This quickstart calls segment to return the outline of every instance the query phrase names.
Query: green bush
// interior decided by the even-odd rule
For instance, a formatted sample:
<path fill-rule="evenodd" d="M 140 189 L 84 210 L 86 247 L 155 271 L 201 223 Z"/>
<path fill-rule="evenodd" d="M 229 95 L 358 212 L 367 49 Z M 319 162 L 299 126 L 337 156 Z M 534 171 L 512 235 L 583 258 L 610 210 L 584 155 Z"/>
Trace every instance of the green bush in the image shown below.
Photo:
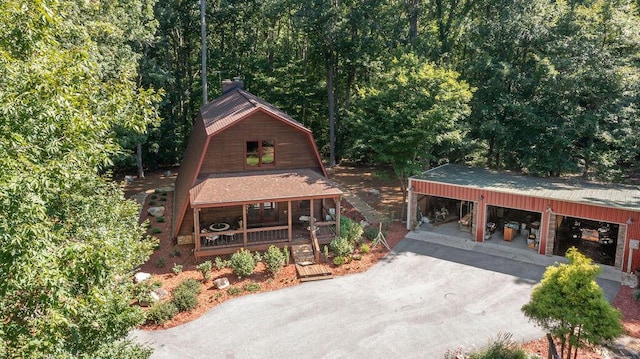
<path fill-rule="evenodd" d="M 231 287 L 227 289 L 227 294 L 235 296 L 241 294 L 243 290 L 241 288 L 237 287 Z"/>
<path fill-rule="evenodd" d="M 364 236 L 368 239 L 372 241 L 373 240 L 377 237 L 378 233 L 378 227 L 369 226 L 369 227 L 364 228 Z"/>
<path fill-rule="evenodd" d="M 150 200 L 149 203 L 150 206 L 152 206 L 156 205 L 156 201 L 154 200 Z"/>
<path fill-rule="evenodd" d="M 354 246 L 360 243 L 362 239 L 363 232 L 364 230 L 364 226 L 360 224 L 353 221 L 347 217 L 341 215 L 340 222 L 340 236 L 345 238 Z"/>
<path fill-rule="evenodd" d="M 354 248 L 353 244 L 346 238 L 341 236 L 341 237 L 335 239 L 330 242 L 330 246 L 336 256 L 344 257 L 349 255 L 353 252 Z"/>
<path fill-rule="evenodd" d="M 271 245 L 265 253 L 263 257 L 267 271 L 275 277 L 279 273 L 283 267 L 285 263 L 285 257 L 281 250 L 275 246 Z"/>
<path fill-rule="evenodd" d="M 136 284 L 133 286 L 132 291 L 133 297 L 140 303 L 144 302 L 149 303 L 151 302 L 151 298 L 150 293 L 156 289 L 161 288 L 162 284 L 160 281 L 155 281 L 147 280 Z"/>
<path fill-rule="evenodd" d="M 259 289 L 261 288 L 259 283 L 251 282 L 253 283 L 248 283 L 244 286 L 244 290 L 249 292 L 253 292 L 261 290 Z"/>
<path fill-rule="evenodd" d="M 260 253 L 256 251 L 253 256 L 255 262 L 257 263 L 262 261 L 262 257 Z"/>
<path fill-rule="evenodd" d="M 240 277 L 246 277 L 250 275 L 254 272 L 256 264 L 255 259 L 249 251 L 245 249 L 241 249 L 232 255 L 230 265 L 233 270 L 234 274 Z"/>
<path fill-rule="evenodd" d="M 283 250 L 285 258 L 285 265 L 289 265 L 290 263 L 290 253 L 289 248 L 285 245 Z"/>
<path fill-rule="evenodd" d="M 151 307 L 146 313 L 146 318 L 148 322 L 156 324 L 162 324 L 171 319 L 179 312 L 175 305 L 171 302 L 158 302 Z"/>
<path fill-rule="evenodd" d="M 179 284 L 173 291 L 173 296 L 172 303 L 175 305 L 179 312 L 184 312 L 193 309 L 197 304 L 197 297 L 200 291 L 200 283 L 194 279 L 187 279 Z"/>
<path fill-rule="evenodd" d="M 637 301 L 640 301 L 640 289 L 638 290 L 636 290 L 635 293 L 635 297 Z"/>
<path fill-rule="evenodd" d="M 163 257 L 159 257 L 156 262 L 156 266 L 160 268 L 164 268 L 166 265 L 166 259 Z"/>
<path fill-rule="evenodd" d="M 181 255 L 181 251 L 176 247 L 174 247 L 172 251 L 171 256 L 176 257 L 180 257 Z"/>
<path fill-rule="evenodd" d="M 498 334 L 498 337 L 485 348 L 468 356 L 469 359 L 527 359 L 528 357 L 525 351 L 514 342 L 511 338 L 511 334 Z"/>
<path fill-rule="evenodd" d="M 198 265 L 197 264 L 197 268 L 202 274 L 204 282 L 210 280 L 212 275 L 211 273 L 212 269 L 212 265 L 211 261 L 206 261 L 202 263 Z"/>
<path fill-rule="evenodd" d="M 159 234 L 163 232 L 162 229 L 155 227 L 154 226 L 151 230 L 151 233 L 154 234 Z"/>
<path fill-rule="evenodd" d="M 221 257 L 216 257 L 214 261 L 215 267 L 219 270 L 230 267 L 231 262 L 228 260 L 226 260 Z"/>
<path fill-rule="evenodd" d="M 355 260 L 360 260 L 362 259 L 362 255 L 358 254 L 354 254 L 350 257 Z"/>
<path fill-rule="evenodd" d="M 161 222 L 159 223 L 165 222 L 165 220 L 164 216 L 159 216 L 155 217 L 157 222 Z"/>
<path fill-rule="evenodd" d="M 344 265 L 342 264 L 346 263 L 346 258 L 341 256 L 337 256 L 333 258 L 333 261 L 334 265 L 339 266 Z"/>
<path fill-rule="evenodd" d="M 359 249 L 361 253 L 365 254 L 369 253 L 371 249 L 369 245 L 365 243 L 364 243 L 362 244 L 361 244 Z"/>
<path fill-rule="evenodd" d="M 175 262 L 172 268 L 173 273 L 177 275 L 183 271 L 183 265 L 177 264 Z"/>

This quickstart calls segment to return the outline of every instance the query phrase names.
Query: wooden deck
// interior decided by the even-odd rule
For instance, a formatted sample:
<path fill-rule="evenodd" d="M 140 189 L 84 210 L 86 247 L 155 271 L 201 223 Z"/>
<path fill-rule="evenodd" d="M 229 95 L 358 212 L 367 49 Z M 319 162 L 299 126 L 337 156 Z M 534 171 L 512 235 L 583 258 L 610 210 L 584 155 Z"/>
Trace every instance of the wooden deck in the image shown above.
<path fill-rule="evenodd" d="M 329 279 L 334 278 L 329 268 L 325 265 L 318 264 L 314 264 L 303 266 L 296 263 L 296 269 L 301 282 Z"/>
<path fill-rule="evenodd" d="M 300 244 L 298 245 L 293 245 L 291 249 L 297 272 L 301 282 L 329 279 L 334 278 L 329 268 L 325 265 L 315 263 L 313 248 L 311 244 Z"/>

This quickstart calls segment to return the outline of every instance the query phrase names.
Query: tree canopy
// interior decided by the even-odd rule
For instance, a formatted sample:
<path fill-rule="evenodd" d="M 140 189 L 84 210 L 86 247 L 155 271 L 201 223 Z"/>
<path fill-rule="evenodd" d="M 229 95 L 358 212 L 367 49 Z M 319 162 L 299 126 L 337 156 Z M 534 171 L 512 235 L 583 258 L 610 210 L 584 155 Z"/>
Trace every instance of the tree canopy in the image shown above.
<path fill-rule="evenodd" d="M 8 1 L 0 9 L 0 116 L 0 302 L 0 356 L 37 358 L 54 357 L 146 357 L 150 352 L 126 341 L 129 330 L 144 319 L 143 313 L 131 306 L 131 272 L 148 258 L 155 241 L 145 238 L 145 228 L 138 223 L 138 204 L 124 199 L 121 189 L 101 174 L 119 150 L 115 127 L 124 127 L 140 133 L 157 116 L 153 104 L 157 99 L 153 91 L 140 88 L 137 82 L 138 54 L 133 48 L 149 40 L 154 30 L 151 2 L 74 2 Z"/>
<path fill-rule="evenodd" d="M 522 311 L 531 319 L 561 341 L 561 357 L 571 358 L 574 350 L 587 345 L 600 345 L 621 335 L 623 331 L 620 312 L 610 305 L 603 292 L 595 280 L 601 269 L 573 247 L 567 251 L 566 255 L 570 264 L 561 264 L 553 266 L 547 268 L 540 283 L 533 290 L 530 302 L 522 306 Z"/>

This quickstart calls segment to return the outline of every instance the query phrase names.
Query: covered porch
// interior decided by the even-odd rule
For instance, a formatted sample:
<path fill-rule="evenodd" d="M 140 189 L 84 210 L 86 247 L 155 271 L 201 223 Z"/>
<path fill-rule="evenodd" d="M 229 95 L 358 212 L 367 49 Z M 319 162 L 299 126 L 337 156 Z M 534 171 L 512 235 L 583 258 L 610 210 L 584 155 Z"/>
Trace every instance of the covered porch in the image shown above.
<path fill-rule="evenodd" d="M 262 251 L 273 245 L 280 247 L 303 243 L 310 243 L 312 239 L 316 239 L 317 244 L 327 244 L 339 235 L 341 191 L 333 186 L 323 177 L 311 171 L 302 172 L 246 174 L 234 176 L 211 176 L 204 179 L 190 191 L 193 213 L 195 256 L 202 257 L 233 253 L 242 247 L 254 251 Z"/>

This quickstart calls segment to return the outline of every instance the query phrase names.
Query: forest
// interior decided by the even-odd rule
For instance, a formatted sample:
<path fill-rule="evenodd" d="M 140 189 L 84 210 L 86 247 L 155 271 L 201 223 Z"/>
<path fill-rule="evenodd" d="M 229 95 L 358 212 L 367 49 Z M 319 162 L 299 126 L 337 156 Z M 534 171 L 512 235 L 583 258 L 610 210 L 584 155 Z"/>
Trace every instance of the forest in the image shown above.
<path fill-rule="evenodd" d="M 139 205 L 126 199 L 112 174 L 139 168 L 152 169 L 178 165 L 203 98 L 200 4 L 205 5 L 207 98 L 219 96 L 221 79 L 239 77 L 248 91 L 276 105 L 313 131 L 320 150 L 329 166 L 345 161 L 392 166 L 399 179 L 441 163 L 452 162 L 518 171 L 540 176 L 577 175 L 600 180 L 621 181 L 636 178 L 640 163 L 640 140 L 637 135 L 640 92 L 640 1 L 456 0 L 263 0 L 213 1 L 153 0 L 0 0 L 0 319 L 0 357 L 57 358 L 148 358 L 149 350 L 131 342 L 127 333 L 144 321 L 144 313 L 132 305 L 132 272 L 147 260 L 158 243 L 139 220 Z"/>
<path fill-rule="evenodd" d="M 311 129 L 329 166 L 344 160 L 393 165 L 399 172 L 412 172 L 447 162 L 453 162 L 519 171 L 539 176 L 582 175 L 589 178 L 620 181 L 637 174 L 640 157 L 640 143 L 637 137 L 640 84 L 640 9 L 638 1 L 458 0 L 392 0 L 298 1 L 294 0 L 240 1 L 206 1 L 206 40 L 208 99 L 220 95 L 220 79 L 240 77 L 247 90 L 274 104 Z M 134 142 L 141 142 L 145 166 L 152 168 L 178 164 L 194 120 L 202 103 L 200 2 L 196 1 L 159 0 L 154 9 L 158 28 L 153 42 L 144 47 L 139 69 L 142 87 L 165 90 L 157 111 L 162 120 L 139 136 L 122 142 L 129 151 L 117 165 L 134 166 Z"/>

